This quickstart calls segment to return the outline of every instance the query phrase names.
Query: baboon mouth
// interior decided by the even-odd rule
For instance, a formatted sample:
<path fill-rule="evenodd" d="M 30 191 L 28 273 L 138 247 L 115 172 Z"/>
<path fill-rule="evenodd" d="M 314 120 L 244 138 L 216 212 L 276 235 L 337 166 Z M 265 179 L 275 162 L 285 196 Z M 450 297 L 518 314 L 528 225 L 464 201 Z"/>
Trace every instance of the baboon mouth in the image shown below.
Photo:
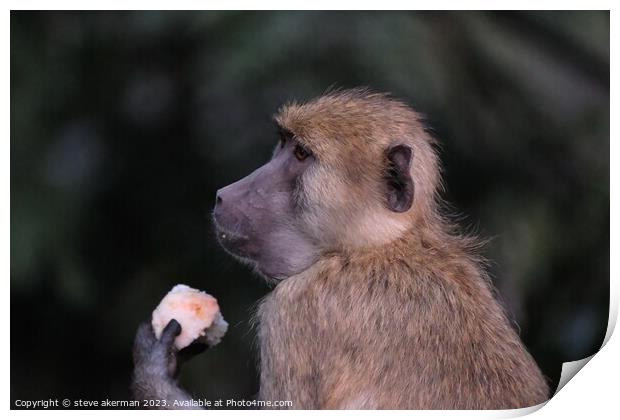
<path fill-rule="evenodd" d="M 251 254 L 247 248 L 250 243 L 250 240 L 248 236 L 223 226 L 214 218 L 214 224 L 218 241 L 225 250 L 236 256 L 244 258 L 250 258 Z"/>

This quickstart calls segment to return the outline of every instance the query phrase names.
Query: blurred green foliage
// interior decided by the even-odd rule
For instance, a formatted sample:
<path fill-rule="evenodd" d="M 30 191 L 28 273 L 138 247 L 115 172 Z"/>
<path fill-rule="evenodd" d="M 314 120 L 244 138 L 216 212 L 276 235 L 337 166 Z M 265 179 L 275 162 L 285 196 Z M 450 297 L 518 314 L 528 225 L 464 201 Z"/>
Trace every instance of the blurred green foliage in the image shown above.
<path fill-rule="evenodd" d="M 218 248 L 208 218 L 216 189 L 243 176 L 269 158 L 276 137 L 269 116 L 285 100 L 311 98 L 330 86 L 351 87 L 362 85 L 397 95 L 425 114 L 441 144 L 447 198 L 467 228 L 492 239 L 485 251 L 497 287 L 526 343 L 552 383 L 557 382 L 562 362 L 585 357 L 600 348 L 608 317 L 609 232 L 609 12 L 11 12 L 11 398 L 128 398 L 131 373 L 131 346 L 135 329 L 172 285 L 183 282 L 215 294 L 232 328 L 221 345 L 191 362 L 180 378 L 195 394 L 206 398 L 249 397 L 257 391 L 256 360 L 249 320 L 255 303 L 269 288 Z"/>

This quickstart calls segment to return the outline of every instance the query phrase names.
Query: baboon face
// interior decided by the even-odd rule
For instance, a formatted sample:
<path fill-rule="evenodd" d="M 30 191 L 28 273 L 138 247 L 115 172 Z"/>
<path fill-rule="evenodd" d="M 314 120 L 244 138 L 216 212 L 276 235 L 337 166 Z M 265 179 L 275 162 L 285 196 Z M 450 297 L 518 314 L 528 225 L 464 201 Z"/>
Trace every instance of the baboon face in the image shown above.
<path fill-rule="evenodd" d="M 269 278 L 282 279 L 302 271 L 314 262 L 318 255 L 318 250 L 313 239 L 303 229 L 300 216 L 303 199 L 300 187 L 304 173 L 312 166 L 315 160 L 314 156 L 300 144 L 294 140 L 290 132 L 280 130 L 281 139 L 270 161 L 246 177 L 217 191 L 214 219 L 219 242 L 227 251 L 245 261 L 252 263 L 259 272 Z"/>
<path fill-rule="evenodd" d="M 348 247 L 360 247 L 391 240 L 403 232 L 412 223 L 408 213 L 412 207 L 414 190 L 411 167 L 415 149 L 408 143 L 378 130 L 371 131 L 369 125 L 374 121 L 354 114 L 343 113 L 339 103 L 320 103 L 321 99 L 303 105 L 284 107 L 276 117 L 280 139 L 270 161 L 246 177 L 218 191 L 213 215 L 219 242 L 230 253 L 255 267 L 258 272 L 271 279 L 280 280 L 299 273 L 309 267 L 324 253 Z M 368 103 L 357 97 L 345 107 L 358 107 L 367 114 Z"/>

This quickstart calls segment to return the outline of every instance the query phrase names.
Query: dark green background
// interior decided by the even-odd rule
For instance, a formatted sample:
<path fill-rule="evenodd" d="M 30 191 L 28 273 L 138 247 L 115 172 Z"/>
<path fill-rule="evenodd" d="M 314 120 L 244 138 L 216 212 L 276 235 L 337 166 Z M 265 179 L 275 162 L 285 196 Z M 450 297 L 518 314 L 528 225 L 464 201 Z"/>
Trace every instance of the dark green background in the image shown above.
<path fill-rule="evenodd" d="M 187 365 L 181 379 L 196 395 L 208 398 L 249 397 L 258 390 L 253 332 L 248 323 L 254 303 L 269 290 L 263 282 L 218 249 L 208 218 L 216 189 L 242 177 L 268 159 L 276 139 L 270 116 L 284 100 L 314 97 L 330 86 L 351 87 L 362 85 L 397 95 L 425 114 L 440 141 L 447 190 L 445 196 L 466 229 L 493 239 L 484 250 L 495 282 L 528 347 L 552 383 L 557 383 L 562 362 L 588 356 L 599 348 L 606 328 L 609 294 L 609 12 L 424 12 L 87 12 L 11 12 L 11 399 L 58 398 L 129 398 L 133 333 L 171 286 L 183 282 L 206 290 L 218 298 L 231 330 L 221 345 Z"/>

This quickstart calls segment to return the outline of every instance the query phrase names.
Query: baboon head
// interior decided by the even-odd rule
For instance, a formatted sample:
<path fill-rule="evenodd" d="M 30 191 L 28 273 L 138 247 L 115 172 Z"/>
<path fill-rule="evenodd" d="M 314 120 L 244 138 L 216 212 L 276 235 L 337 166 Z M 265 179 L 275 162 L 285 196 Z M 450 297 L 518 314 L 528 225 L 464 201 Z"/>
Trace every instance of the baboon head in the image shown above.
<path fill-rule="evenodd" d="M 430 136 L 425 132 L 418 114 L 402 103 L 387 96 L 359 89 L 332 92 L 303 104 L 293 103 L 283 106 L 275 116 L 279 139 L 271 160 L 246 177 L 217 191 L 214 220 L 220 244 L 232 254 L 251 264 L 266 277 L 280 281 L 306 269 L 325 253 L 375 246 L 392 241 L 425 220 L 433 213 L 435 192 L 438 181 L 437 161 Z"/>

